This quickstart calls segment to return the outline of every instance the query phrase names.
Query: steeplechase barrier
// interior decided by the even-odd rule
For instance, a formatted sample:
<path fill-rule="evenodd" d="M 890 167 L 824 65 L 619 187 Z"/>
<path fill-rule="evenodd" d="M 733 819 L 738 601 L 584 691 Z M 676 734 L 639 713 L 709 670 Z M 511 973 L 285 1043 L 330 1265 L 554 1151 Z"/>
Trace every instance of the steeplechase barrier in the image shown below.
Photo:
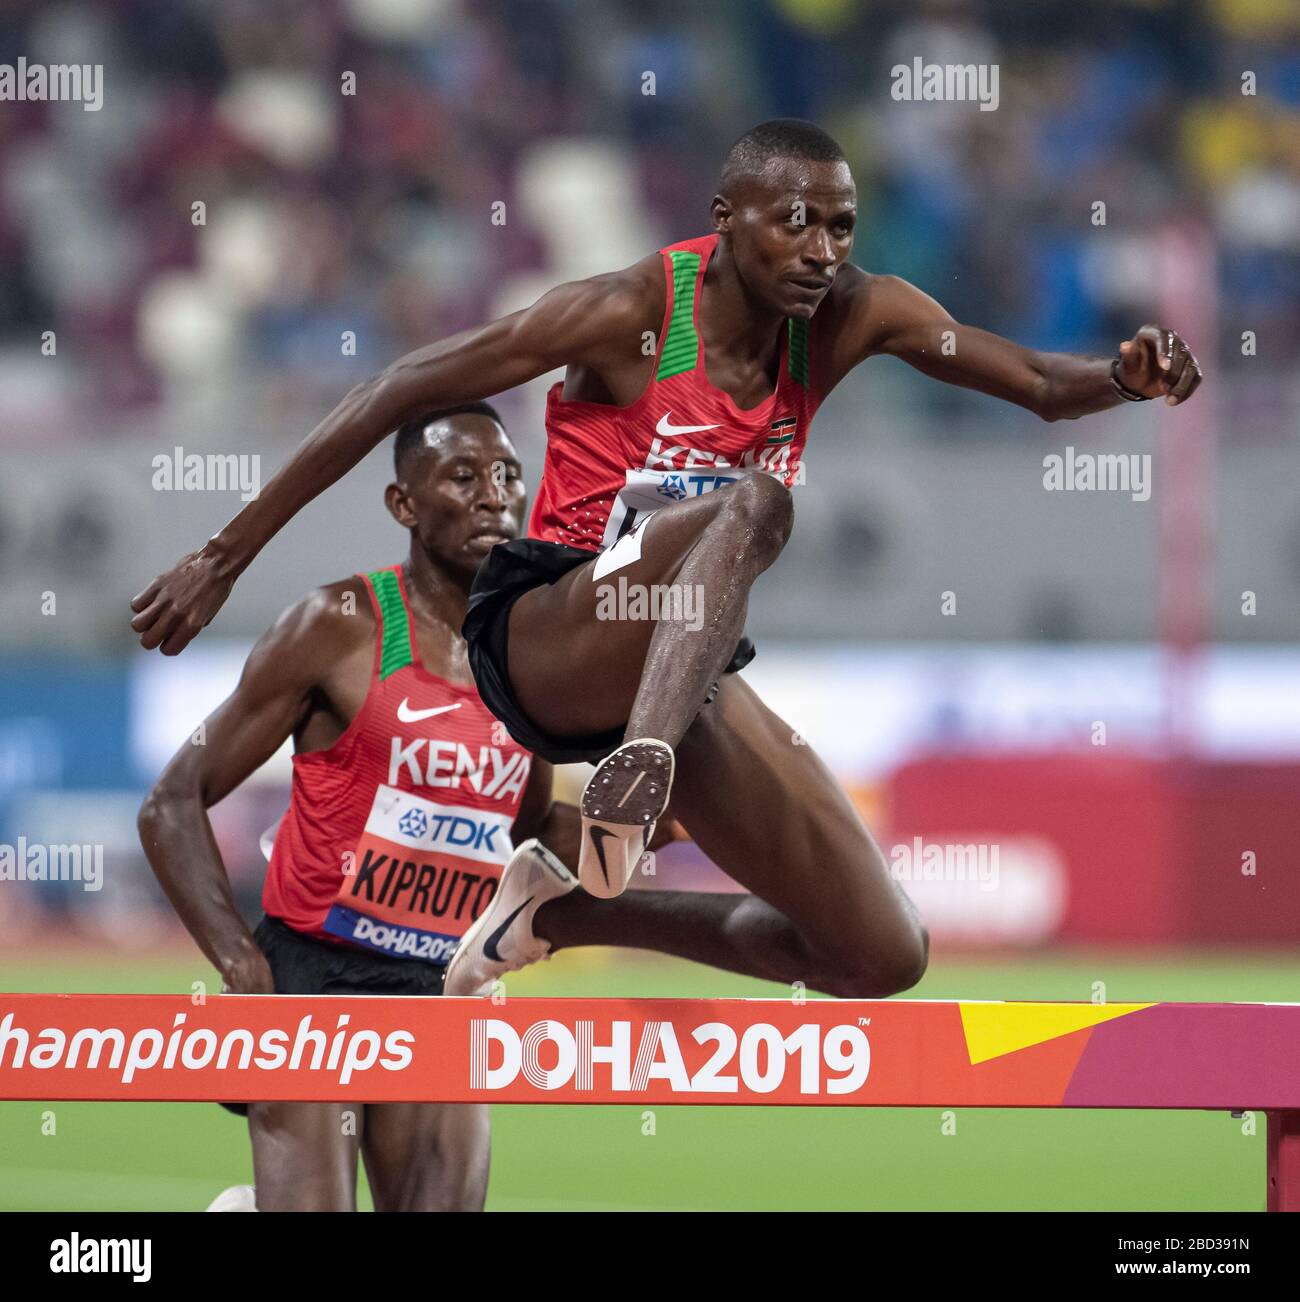
<path fill-rule="evenodd" d="M 1300 1004 L 1063 1003 L 932 1001 L 554 998 L 452 999 L 448 998 L 0 994 L 0 1100 L 301 1101 L 769 1105 L 970 1108 L 1186 1109 L 1265 1112 L 1267 1119 L 1267 1208 L 1300 1211 Z"/>

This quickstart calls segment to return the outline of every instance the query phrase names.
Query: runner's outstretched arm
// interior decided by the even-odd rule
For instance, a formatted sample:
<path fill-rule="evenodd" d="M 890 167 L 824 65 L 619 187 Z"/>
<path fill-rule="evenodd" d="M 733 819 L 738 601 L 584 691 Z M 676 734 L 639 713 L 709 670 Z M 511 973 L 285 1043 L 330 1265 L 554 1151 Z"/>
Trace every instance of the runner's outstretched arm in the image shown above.
<path fill-rule="evenodd" d="M 141 807 L 137 822 L 142 845 L 157 878 L 188 931 L 233 993 L 274 993 L 270 968 L 238 911 L 207 812 L 261 766 L 304 721 L 328 663 L 336 659 L 347 639 L 368 634 L 361 621 L 337 613 L 339 604 L 318 592 L 284 614 L 253 648 L 234 693 L 205 720 L 201 730 L 174 755 Z"/>
<path fill-rule="evenodd" d="M 1144 325 L 1120 347 L 1114 379 L 1133 396 L 1126 398 L 1112 379 L 1113 358 L 1096 358 L 1031 350 L 990 332 L 959 323 L 935 300 L 899 277 L 869 275 L 850 265 L 836 278 L 834 312 L 842 328 L 827 331 L 831 385 L 870 354 L 881 353 L 896 356 L 933 378 L 995 396 L 1027 408 L 1045 420 L 1072 419 L 1125 404 L 1135 399 L 1164 397 L 1171 406 L 1187 400 L 1201 382 L 1202 370 L 1185 342 L 1174 332 L 1158 325 Z"/>
<path fill-rule="evenodd" d="M 600 371 L 613 358 L 626 360 L 629 338 L 638 342 L 646 304 L 647 263 L 626 270 L 558 286 L 526 309 L 412 352 L 352 389 L 263 488 L 217 535 L 156 579 L 132 600 L 132 626 L 145 649 L 161 648 L 163 654 L 176 655 L 211 621 L 227 598 L 236 579 L 260 551 L 301 508 L 342 477 L 399 424 L 424 412 L 488 398 L 572 362 Z"/>

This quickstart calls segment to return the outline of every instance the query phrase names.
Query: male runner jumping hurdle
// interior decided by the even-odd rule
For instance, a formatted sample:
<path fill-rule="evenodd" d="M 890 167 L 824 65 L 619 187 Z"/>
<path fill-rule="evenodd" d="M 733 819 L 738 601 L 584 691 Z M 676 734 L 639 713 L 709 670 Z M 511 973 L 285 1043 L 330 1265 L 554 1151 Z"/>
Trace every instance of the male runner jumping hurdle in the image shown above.
<path fill-rule="evenodd" d="M 266 487 L 219 535 L 151 584 L 132 603 L 142 645 L 176 654 L 213 618 L 240 572 L 294 513 L 348 470 L 390 430 L 422 409 L 482 399 L 564 365 L 566 378 L 548 394 L 548 459 L 528 538 L 495 548 L 477 581 L 465 630 L 482 697 L 522 744 L 551 759 L 601 759 L 584 795 L 579 876 L 592 892 L 617 894 L 672 792 L 674 810 L 704 852 L 771 907 L 750 918 L 776 970 L 838 995 L 870 997 L 896 993 L 919 980 L 927 959 L 926 933 L 859 817 L 815 754 L 733 673 L 753 652 L 742 636 L 749 588 L 782 550 L 793 522 L 790 493 L 812 417 L 825 396 L 857 364 L 877 352 L 901 357 L 930 376 L 1014 402 L 1051 421 L 1161 396 L 1176 404 L 1194 392 L 1202 373 L 1186 344 L 1172 330 L 1144 325 L 1112 360 L 1041 353 L 955 321 L 934 300 L 896 277 L 868 274 L 849 263 L 857 205 L 852 176 L 837 144 L 813 124 L 781 119 L 752 129 L 729 151 L 711 207 L 713 233 L 663 249 L 625 270 L 558 287 L 522 311 L 405 356 L 349 393 Z M 702 593 L 706 612 L 699 632 L 674 619 L 599 619 L 600 586 L 611 574 L 646 589 L 667 585 Z"/>
<path fill-rule="evenodd" d="M 742 919 L 758 904 L 744 895 L 637 891 L 609 905 L 584 893 L 556 855 L 576 862 L 580 824 L 576 807 L 552 803 L 552 767 L 513 744 L 476 695 L 460 630 L 474 574 L 488 547 L 520 534 L 525 498 L 516 454 L 493 409 L 481 402 L 466 410 L 429 413 L 403 426 L 394 442 L 396 481 L 385 492 L 389 511 L 411 534 L 407 564 L 329 584 L 290 609 L 256 645 L 234 694 L 204 723 L 203 745 L 183 745 L 145 802 L 139 819 L 143 847 L 178 913 L 231 992 L 245 994 L 468 994 L 562 946 L 636 945 L 760 976 L 771 972 Z M 488 1168 L 488 1127 L 485 1107 L 389 1104 L 360 1108 L 361 1125 L 346 1126 L 342 1104 L 272 1103 L 249 1105 L 258 1209 L 352 1209 L 360 1148 L 377 1209 L 482 1208 Z M 236 909 L 206 811 L 254 772 L 291 735 L 296 748 L 291 805 L 276 834 L 264 893 L 265 919 L 251 935 Z M 247 1186 L 226 1191 L 213 1209 L 253 1210 Z"/>

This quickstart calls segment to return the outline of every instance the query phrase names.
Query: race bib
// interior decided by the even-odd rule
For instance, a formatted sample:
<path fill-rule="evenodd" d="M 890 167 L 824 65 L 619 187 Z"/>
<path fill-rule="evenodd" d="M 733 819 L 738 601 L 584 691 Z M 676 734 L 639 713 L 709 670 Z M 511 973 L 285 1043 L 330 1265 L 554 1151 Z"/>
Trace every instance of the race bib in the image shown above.
<path fill-rule="evenodd" d="M 443 804 L 388 786 L 380 786 L 343 882 L 323 925 L 325 932 L 373 950 L 443 964 L 449 961 L 461 937 L 492 900 L 512 850 L 509 819 L 503 815 Z"/>
<path fill-rule="evenodd" d="M 729 467 L 674 470 L 627 470 L 625 485 L 619 492 L 611 508 L 601 546 L 609 546 L 636 527 L 647 514 L 735 482 L 745 474 L 743 470 Z"/>

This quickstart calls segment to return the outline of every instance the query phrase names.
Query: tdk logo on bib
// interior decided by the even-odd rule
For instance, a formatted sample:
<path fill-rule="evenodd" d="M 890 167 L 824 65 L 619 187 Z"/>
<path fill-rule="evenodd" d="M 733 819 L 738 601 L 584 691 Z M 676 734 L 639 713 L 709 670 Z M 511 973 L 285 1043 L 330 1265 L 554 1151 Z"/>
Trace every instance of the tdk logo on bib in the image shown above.
<path fill-rule="evenodd" d="M 379 786 L 366 827 L 367 832 L 409 849 L 430 852 L 450 852 L 479 861 L 504 862 L 511 852 L 508 819 L 497 813 L 452 806 L 444 806 L 387 786 Z"/>
<path fill-rule="evenodd" d="M 485 822 L 478 818 L 447 814 L 427 815 L 419 809 L 411 809 L 404 812 L 396 824 L 401 835 L 430 848 L 465 847 L 494 852 L 498 849 L 493 840 L 503 830 L 499 824 Z"/>

